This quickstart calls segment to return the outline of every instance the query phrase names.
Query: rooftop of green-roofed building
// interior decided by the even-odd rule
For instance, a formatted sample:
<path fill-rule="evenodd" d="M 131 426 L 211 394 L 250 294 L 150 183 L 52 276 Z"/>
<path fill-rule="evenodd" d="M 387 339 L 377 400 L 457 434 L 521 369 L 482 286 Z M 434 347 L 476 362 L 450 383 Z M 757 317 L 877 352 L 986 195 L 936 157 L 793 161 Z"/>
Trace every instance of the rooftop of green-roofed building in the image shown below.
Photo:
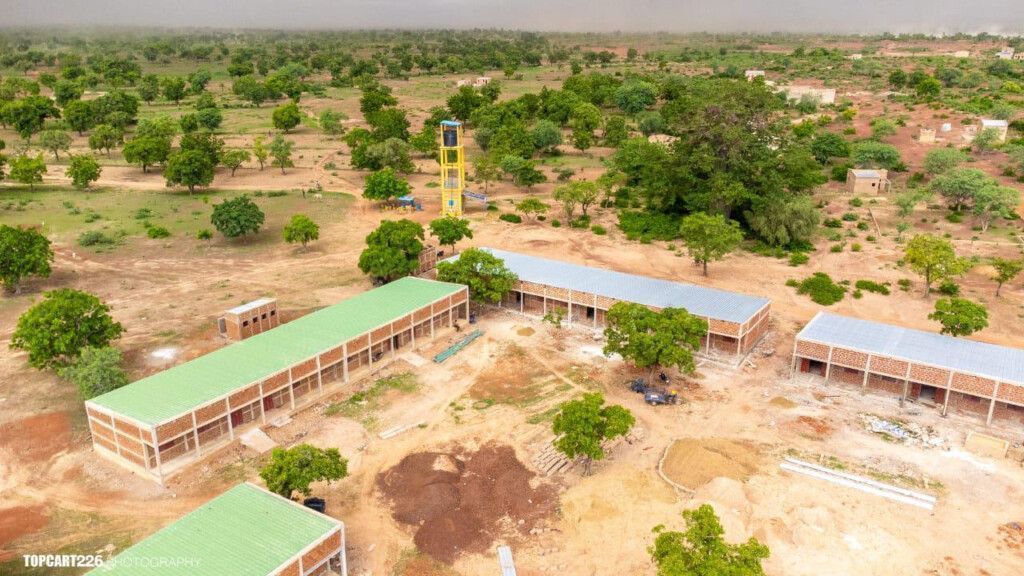
<path fill-rule="evenodd" d="M 93 576 L 105 575 L 158 576 L 265 576 L 279 569 L 309 547 L 343 526 L 340 521 L 316 512 L 248 483 L 243 483 L 218 496 L 175 522 L 129 548 L 89 574 Z"/>
<path fill-rule="evenodd" d="M 407 277 L 361 294 L 205 355 L 158 373 L 92 399 L 91 403 L 146 424 L 157 425 L 225 395 L 235 390 L 267 377 L 441 299 L 465 289 L 462 285 L 441 282 L 413 277 Z"/>

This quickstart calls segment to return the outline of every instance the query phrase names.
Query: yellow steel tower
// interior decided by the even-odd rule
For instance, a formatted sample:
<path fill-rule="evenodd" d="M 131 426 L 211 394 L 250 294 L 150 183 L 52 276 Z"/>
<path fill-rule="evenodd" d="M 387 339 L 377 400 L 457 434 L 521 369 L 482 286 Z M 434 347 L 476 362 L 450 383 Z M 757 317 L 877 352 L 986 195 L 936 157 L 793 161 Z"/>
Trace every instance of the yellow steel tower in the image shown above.
<path fill-rule="evenodd" d="M 442 216 L 450 216 L 461 217 L 462 211 L 463 192 L 465 187 L 465 160 L 463 142 L 463 132 L 461 123 L 454 121 L 445 120 L 441 122 L 440 160 L 441 167 Z"/>

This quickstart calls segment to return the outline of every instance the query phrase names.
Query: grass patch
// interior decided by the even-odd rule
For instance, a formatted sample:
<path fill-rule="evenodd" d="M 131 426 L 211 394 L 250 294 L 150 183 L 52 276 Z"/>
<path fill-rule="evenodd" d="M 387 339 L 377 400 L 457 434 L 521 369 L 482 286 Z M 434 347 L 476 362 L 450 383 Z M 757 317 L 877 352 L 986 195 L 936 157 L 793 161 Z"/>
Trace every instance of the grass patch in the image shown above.
<path fill-rule="evenodd" d="M 795 286 L 798 294 L 807 295 L 816 303 L 827 306 L 834 304 L 842 300 L 847 290 L 847 288 L 839 284 L 835 283 L 829 275 L 818 271 L 811 276 L 799 282 L 787 282 L 788 285 Z"/>
<path fill-rule="evenodd" d="M 357 418 L 379 409 L 383 398 L 390 390 L 396 390 L 402 393 L 411 393 L 418 389 L 419 383 L 414 374 L 410 372 L 402 373 L 381 378 L 366 390 L 357 392 L 345 400 L 328 405 L 323 413 L 328 416 L 339 416 L 351 418 Z"/>
<path fill-rule="evenodd" d="M 888 295 L 891 293 L 888 284 L 883 284 L 868 280 L 857 280 L 855 283 L 855 287 L 859 290 L 870 292 L 883 295 Z"/>

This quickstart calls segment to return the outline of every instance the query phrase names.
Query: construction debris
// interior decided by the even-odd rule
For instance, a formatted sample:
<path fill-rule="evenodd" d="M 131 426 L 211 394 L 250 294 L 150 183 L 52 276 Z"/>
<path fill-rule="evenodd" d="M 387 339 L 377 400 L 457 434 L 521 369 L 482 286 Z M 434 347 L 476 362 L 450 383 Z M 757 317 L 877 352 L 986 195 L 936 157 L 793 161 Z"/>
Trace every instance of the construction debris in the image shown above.
<path fill-rule="evenodd" d="M 554 438 L 550 438 L 546 442 L 539 444 L 539 451 L 533 456 L 532 463 L 536 469 L 545 476 L 568 472 L 579 463 L 582 459 L 570 459 L 554 447 L 553 442 Z M 602 443 L 602 447 L 605 453 L 609 454 L 623 442 L 633 444 L 642 440 L 645 431 L 641 428 L 635 428 L 624 436 L 614 438 Z"/>
<path fill-rule="evenodd" d="M 880 496 L 892 500 L 932 511 L 937 500 L 933 496 L 883 483 L 864 477 L 837 471 L 790 457 L 786 457 L 780 465 L 781 469 L 825 480 L 837 484 Z"/>
<path fill-rule="evenodd" d="M 912 422 L 895 422 L 870 414 L 860 414 L 863 423 L 868 431 L 880 435 L 886 439 L 910 445 L 918 445 L 926 448 L 941 447 L 946 446 L 946 439 L 942 437 L 931 427 L 924 427 Z"/>
<path fill-rule="evenodd" d="M 413 428 L 424 426 L 425 422 L 421 421 L 416 423 L 410 424 L 400 425 L 390 428 L 379 433 L 379 437 L 382 439 L 389 439 Z"/>

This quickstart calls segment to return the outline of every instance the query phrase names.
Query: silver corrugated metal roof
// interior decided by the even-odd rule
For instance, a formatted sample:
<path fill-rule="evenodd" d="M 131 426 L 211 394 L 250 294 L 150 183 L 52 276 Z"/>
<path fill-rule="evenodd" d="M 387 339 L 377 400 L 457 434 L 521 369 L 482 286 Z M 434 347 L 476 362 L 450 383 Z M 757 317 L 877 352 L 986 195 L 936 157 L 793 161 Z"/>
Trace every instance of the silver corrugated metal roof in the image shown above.
<path fill-rule="evenodd" d="M 881 178 L 881 174 L 878 170 L 870 169 L 853 169 L 852 171 L 856 177 Z"/>
<path fill-rule="evenodd" d="M 270 303 L 275 300 L 271 298 L 261 298 L 259 299 L 245 303 L 230 309 L 226 311 L 235 314 L 240 314 Z"/>
<path fill-rule="evenodd" d="M 521 280 L 567 289 L 582 291 L 610 298 L 662 308 L 669 307 L 683 308 L 696 315 L 737 323 L 744 323 L 770 302 L 767 298 L 750 296 L 732 292 L 574 264 L 490 248 L 483 248 L 505 261 L 506 266 L 518 275 Z"/>
<path fill-rule="evenodd" d="M 1008 121 L 1004 120 L 994 119 L 982 119 L 982 125 L 985 127 L 1008 127 Z"/>
<path fill-rule="evenodd" d="M 959 371 L 1017 384 L 1024 385 L 1024 350 L 1001 346 L 891 325 L 821 312 L 797 335 L 797 340 L 807 340 Z"/>

